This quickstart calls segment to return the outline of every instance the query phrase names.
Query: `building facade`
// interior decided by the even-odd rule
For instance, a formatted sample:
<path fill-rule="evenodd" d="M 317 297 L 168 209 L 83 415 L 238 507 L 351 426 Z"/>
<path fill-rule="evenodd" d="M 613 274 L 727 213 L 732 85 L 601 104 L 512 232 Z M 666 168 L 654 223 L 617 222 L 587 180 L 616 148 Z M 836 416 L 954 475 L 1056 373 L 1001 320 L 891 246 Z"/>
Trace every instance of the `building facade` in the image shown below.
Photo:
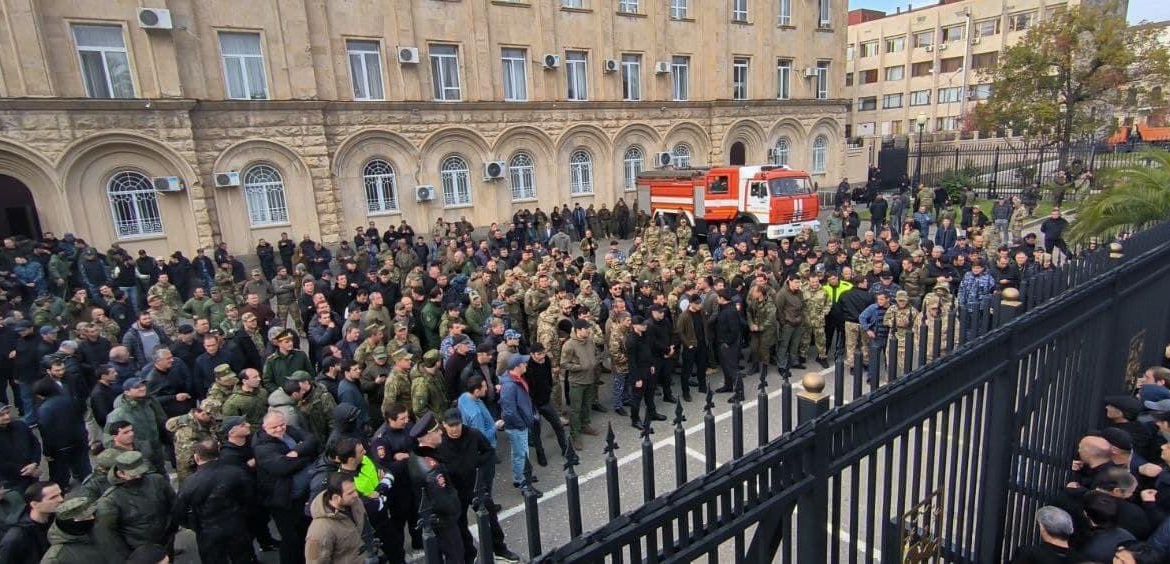
<path fill-rule="evenodd" d="M 848 41 L 846 57 L 846 92 L 851 104 L 848 128 L 852 136 L 913 134 L 917 132 L 917 117 L 924 116 L 924 132 L 954 132 L 962 129 L 963 117 L 973 105 L 990 97 L 991 85 L 979 70 L 995 67 L 1003 50 L 1024 36 L 1028 29 L 1065 9 L 1069 3 L 1064 0 L 1016 0 L 1010 3 L 994 0 L 942 1 L 936 5 L 892 14 L 869 10 L 854 10 L 849 13 Z"/>
<path fill-rule="evenodd" d="M 371 219 L 381 226 L 405 220 L 424 231 L 439 217 L 482 225 L 507 218 L 518 208 L 609 204 L 631 196 L 632 177 L 670 152 L 673 166 L 774 161 L 812 170 L 820 183 L 836 184 L 844 157 L 845 0 L 530 0 L 0 0 L 0 33 L 7 55 L 0 58 L 0 194 L 6 231 L 74 231 L 101 247 L 113 242 L 158 253 L 222 241 L 241 253 L 284 232 L 334 243 Z M 433 186 L 434 199 L 418 202 L 418 186 Z"/>

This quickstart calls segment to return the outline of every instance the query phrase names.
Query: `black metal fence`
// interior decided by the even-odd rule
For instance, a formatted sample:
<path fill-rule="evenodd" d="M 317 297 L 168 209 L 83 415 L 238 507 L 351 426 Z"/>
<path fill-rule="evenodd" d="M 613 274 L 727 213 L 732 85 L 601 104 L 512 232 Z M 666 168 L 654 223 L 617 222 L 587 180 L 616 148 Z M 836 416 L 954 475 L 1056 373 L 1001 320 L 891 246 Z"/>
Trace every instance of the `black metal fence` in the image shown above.
<path fill-rule="evenodd" d="M 915 178 L 915 172 L 920 171 L 920 182 L 933 186 L 940 184 L 947 176 L 959 173 L 966 177 L 981 196 L 992 197 L 1019 195 L 1027 187 L 1042 189 L 1053 184 L 1060 164 L 1058 147 L 1050 145 L 1006 145 L 1001 142 L 989 142 L 984 144 L 926 144 L 912 147 L 908 154 L 907 169 L 910 179 Z M 1121 145 L 1112 147 L 1099 144 L 1073 144 L 1068 151 L 1067 164 L 1079 160 L 1084 169 L 1096 172 L 1106 169 L 1133 164 L 1148 164 L 1137 151 L 1144 145 Z"/>
<path fill-rule="evenodd" d="M 833 394 L 814 376 L 796 384 L 780 378 L 779 406 L 769 398 L 766 366 L 756 389 L 758 448 L 746 453 L 742 400 L 733 403 L 731 416 L 732 461 L 718 465 L 715 456 L 718 435 L 709 393 L 703 423 L 704 473 L 688 481 L 681 403 L 673 422 L 676 489 L 654 483 L 656 462 L 647 418 L 641 444 L 642 505 L 624 514 L 619 495 L 622 486 L 611 428 L 605 462 L 608 524 L 584 533 L 576 456 L 571 452 L 564 472 L 568 523 L 542 522 L 536 497 L 525 497 L 528 554 L 537 562 L 625 562 L 692 561 L 706 557 L 709 562 L 894 562 L 925 551 L 949 562 L 1003 562 L 1014 546 L 1037 539 L 1031 516 L 1063 487 L 1078 438 L 1101 418 L 1101 396 L 1122 390 L 1143 366 L 1157 362 L 1170 331 L 1170 226 L 1169 222 L 1130 237 L 1118 248 L 1095 250 L 1024 282 L 1018 297 L 1006 291 L 967 309 L 956 304 L 942 315 L 895 332 L 883 352 L 871 350 L 872 385 L 865 383 L 862 352 L 854 349 L 851 371 L 840 354 L 832 375 Z M 567 526 L 573 540 L 546 553 L 541 528 Z M 489 543 L 487 511 L 480 509 L 480 540 Z"/>

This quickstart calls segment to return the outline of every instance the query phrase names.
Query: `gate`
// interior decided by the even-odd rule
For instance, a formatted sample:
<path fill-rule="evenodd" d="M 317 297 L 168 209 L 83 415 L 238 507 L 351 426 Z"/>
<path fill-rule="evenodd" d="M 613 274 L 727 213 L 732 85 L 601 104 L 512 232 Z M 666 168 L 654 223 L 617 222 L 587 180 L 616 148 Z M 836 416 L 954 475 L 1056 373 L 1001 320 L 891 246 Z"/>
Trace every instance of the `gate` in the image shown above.
<path fill-rule="evenodd" d="M 908 174 L 907 169 L 909 150 L 907 138 L 903 137 L 897 137 L 891 140 L 883 141 L 878 156 L 878 165 L 881 171 L 881 189 L 896 187 L 899 179 L 904 174 Z"/>
<path fill-rule="evenodd" d="M 718 467 L 708 458 L 707 473 L 666 494 L 654 495 L 652 483 L 643 506 L 620 516 L 611 509 L 611 522 L 592 532 L 581 532 L 579 503 L 569 514 L 573 541 L 541 555 L 539 510 L 533 497 L 526 506 L 530 552 L 540 562 L 688 562 L 706 557 L 709 562 L 891 562 L 936 559 L 949 562 L 990 563 L 1008 561 L 1013 547 L 1038 540 L 1031 516 L 1063 489 L 1078 438 L 1102 420 L 1102 396 L 1122 392 L 1143 367 L 1158 362 L 1168 337 L 1170 275 L 1170 226 L 1169 222 L 1137 234 L 1112 249 L 1093 252 L 1024 286 L 1025 300 L 1011 293 L 904 331 L 904 349 L 891 343 L 884 374 L 881 358 L 872 361 L 889 382 L 862 395 L 860 352 L 849 374 L 839 362 L 834 376 L 837 396 L 829 397 L 816 377 L 806 377 L 796 399 L 797 426 L 751 452 L 742 452 L 742 416 L 732 412 L 736 458 Z M 956 323 L 970 330 L 972 342 L 956 341 Z M 570 463 L 565 482 L 572 493 L 577 478 Z M 715 423 L 708 422 L 706 448 L 711 453 Z M 766 404 L 761 404 L 762 436 L 767 434 Z M 852 380 L 852 401 L 841 396 Z M 787 404 L 781 406 L 782 425 L 789 415 Z"/>

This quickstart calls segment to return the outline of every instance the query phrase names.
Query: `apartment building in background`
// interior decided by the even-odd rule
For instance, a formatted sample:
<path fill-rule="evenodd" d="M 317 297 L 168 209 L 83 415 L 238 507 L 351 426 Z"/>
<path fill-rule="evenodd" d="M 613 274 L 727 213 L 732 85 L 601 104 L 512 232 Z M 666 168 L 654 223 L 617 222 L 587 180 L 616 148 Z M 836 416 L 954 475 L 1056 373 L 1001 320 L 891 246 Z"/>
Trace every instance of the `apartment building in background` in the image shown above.
<path fill-rule="evenodd" d="M 1005 49 L 1024 36 L 1028 29 L 1079 2 L 1075 0 L 941 0 L 937 5 L 892 13 L 861 9 L 850 11 L 846 56 L 845 88 L 852 105 L 847 128 L 850 136 L 884 136 L 917 133 L 917 117 L 924 116 L 924 132 L 956 132 L 962 129 L 963 118 L 973 105 L 990 97 L 991 86 L 979 70 L 994 67 Z"/>
<path fill-rule="evenodd" d="M 609 204 L 633 197 L 633 179 L 640 171 L 660 167 L 772 161 L 810 170 L 822 185 L 838 182 L 844 158 L 846 0 L 189 0 L 0 0 L 0 37 L 6 47 L 0 70 L 0 232 L 73 231 L 101 249 L 114 242 L 156 254 L 224 241 L 241 255 L 284 232 L 334 243 L 373 219 L 381 226 L 406 220 L 423 232 L 438 218 L 466 218 L 478 226 L 510 217 L 519 208 Z"/>

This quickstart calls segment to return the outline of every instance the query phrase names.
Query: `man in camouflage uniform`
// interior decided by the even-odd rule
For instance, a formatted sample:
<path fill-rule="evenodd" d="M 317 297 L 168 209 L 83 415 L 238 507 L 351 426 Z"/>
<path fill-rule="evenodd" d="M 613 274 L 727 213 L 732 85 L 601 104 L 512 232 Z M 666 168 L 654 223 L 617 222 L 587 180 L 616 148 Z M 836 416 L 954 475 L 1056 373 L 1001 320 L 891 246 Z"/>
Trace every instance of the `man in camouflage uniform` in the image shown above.
<path fill-rule="evenodd" d="M 536 336 L 538 325 L 538 320 L 541 313 L 548 308 L 551 302 L 550 280 L 547 274 L 542 273 L 537 276 L 536 284 L 532 288 L 528 289 L 524 296 L 524 311 L 527 316 L 528 324 L 526 335 L 530 340 Z"/>
<path fill-rule="evenodd" d="M 193 291 L 193 296 L 182 306 L 181 311 L 184 315 L 192 319 L 199 318 L 210 318 L 208 305 L 210 300 L 205 294 L 205 290 L 200 286 L 196 286 Z"/>
<path fill-rule="evenodd" d="M 353 359 L 356 364 L 366 364 L 372 362 L 372 358 L 374 353 L 378 348 L 382 347 L 385 335 L 384 327 L 379 323 L 371 323 L 366 329 L 366 337 L 354 352 Z"/>
<path fill-rule="evenodd" d="M 540 315 L 537 333 L 537 339 L 545 348 L 552 364 L 553 380 L 552 403 L 563 418 L 566 413 L 562 372 L 560 368 L 560 352 L 563 346 L 564 340 L 561 336 L 558 326 L 562 320 L 568 322 L 568 317 L 575 300 L 567 299 L 552 300 L 548 308 Z"/>
<path fill-rule="evenodd" d="M 178 327 L 177 323 L 178 319 L 175 310 L 166 305 L 161 296 L 157 294 L 147 298 L 148 304 L 148 310 L 151 314 L 152 319 L 154 323 L 167 334 L 167 336 L 173 339 L 177 336 Z"/>
<path fill-rule="evenodd" d="M 813 274 L 808 277 L 807 284 L 801 286 L 805 304 L 806 326 L 801 337 L 800 358 L 808 358 L 810 347 L 815 354 L 816 361 L 824 368 L 828 367 L 828 356 L 829 345 L 826 341 L 825 318 L 831 306 L 829 295 L 823 291 L 820 275 Z"/>
<path fill-rule="evenodd" d="M 205 399 L 188 413 L 171 418 L 165 424 L 167 431 L 172 433 L 175 456 L 177 479 L 180 486 L 194 470 L 195 463 L 192 454 L 195 444 L 201 441 L 215 438 L 215 432 L 217 425 L 217 417 L 221 407 L 220 402 L 210 399 Z"/>
<path fill-rule="evenodd" d="M 400 348 L 394 351 L 391 357 L 393 361 L 393 367 L 385 383 L 381 408 L 384 414 L 389 411 L 390 406 L 396 403 L 406 406 L 412 405 L 411 398 L 411 383 L 410 372 L 413 365 L 413 358 L 410 352 Z"/>
<path fill-rule="evenodd" d="M 246 297 L 249 294 L 256 294 L 259 298 L 260 303 L 265 305 L 269 304 L 271 298 L 275 293 L 272 283 L 265 279 L 260 269 L 251 269 L 251 278 L 243 283 L 243 293 Z M 283 325 L 283 322 L 276 324 Z"/>
<path fill-rule="evenodd" d="M 159 275 L 157 283 L 148 289 L 147 295 L 148 301 L 151 296 L 158 296 L 162 299 L 162 303 L 173 311 L 178 311 L 183 306 L 178 290 L 169 280 L 169 275 L 164 273 Z"/>
<path fill-rule="evenodd" d="M 212 328 L 220 328 L 223 323 L 227 318 L 227 306 L 234 304 L 224 298 L 222 291 L 217 287 L 211 289 L 209 298 L 205 304 L 206 310 L 206 315 Z"/>
<path fill-rule="evenodd" d="M 310 373 L 299 369 L 289 376 L 288 381 L 301 383 L 302 389 L 308 388 L 298 402 L 297 408 L 309 428 L 305 430 L 318 440 L 319 444 L 325 444 L 330 434 L 333 423 L 333 411 L 337 404 L 334 398 L 322 383 L 314 382 Z"/>
<path fill-rule="evenodd" d="M 759 285 L 754 285 L 749 292 L 746 302 L 747 319 L 749 324 L 750 346 L 754 363 L 767 365 L 770 353 L 778 338 L 778 327 L 777 310 L 775 302 L 769 298 L 764 288 Z"/>
<path fill-rule="evenodd" d="M 630 399 L 630 391 L 626 389 L 626 381 L 630 373 L 628 352 L 626 348 L 625 341 L 632 323 L 632 318 L 628 312 L 623 311 L 614 314 L 607 322 L 607 353 L 610 359 L 610 365 L 613 376 L 613 383 L 612 406 L 616 414 L 627 417 L 625 406 Z M 683 390 L 687 389 L 684 381 Z"/>
<path fill-rule="evenodd" d="M 436 368 L 438 359 L 437 351 L 428 351 L 418 368 L 419 374 L 411 383 L 411 412 L 416 421 L 429 411 L 433 413 L 443 413 L 450 407 L 444 373 Z M 428 370 L 428 362 L 430 369 L 434 369 L 434 373 Z"/>
<path fill-rule="evenodd" d="M 906 344 L 915 337 L 912 332 L 918 329 L 919 314 L 910 303 L 909 294 L 904 290 L 898 290 L 895 295 L 894 304 L 890 306 L 883 318 L 882 322 L 890 329 L 890 335 L 896 342 L 897 368 L 898 374 L 905 374 L 908 368 L 905 360 Z"/>
<path fill-rule="evenodd" d="M 386 343 L 385 347 L 387 351 L 394 351 L 400 349 L 405 349 L 412 354 L 414 362 L 417 362 L 422 356 L 423 350 L 418 337 L 413 334 L 409 333 L 407 325 L 396 321 L 393 325 L 394 334 Z"/>
<path fill-rule="evenodd" d="M 389 363 L 390 356 L 385 347 L 378 347 L 372 356 L 372 361 L 365 364 L 359 379 L 359 386 L 366 398 L 368 405 L 373 406 L 381 406 L 383 402 L 384 392 L 392 367 Z M 381 410 L 371 410 L 370 415 L 371 426 L 376 429 L 382 422 Z"/>
<path fill-rule="evenodd" d="M 219 403 L 221 407 L 234 392 L 239 380 L 228 364 L 221 364 L 213 367 L 214 382 L 209 388 L 206 395 L 206 399 L 213 400 Z"/>
<path fill-rule="evenodd" d="M 276 325 L 285 327 L 291 314 L 294 318 L 300 318 L 294 307 L 295 302 L 297 285 L 293 278 L 283 266 L 277 268 L 277 274 L 272 280 L 272 290 L 275 294 L 276 300 Z"/>
<path fill-rule="evenodd" d="M 594 319 L 600 319 L 602 301 L 600 295 L 593 289 L 592 284 L 589 280 L 584 279 L 580 282 L 580 286 L 576 302 L 589 311 Z"/>
<path fill-rule="evenodd" d="M 226 300 L 232 303 L 237 303 L 238 301 L 236 284 L 233 276 L 230 263 L 223 263 L 214 276 L 215 286 Z"/>

